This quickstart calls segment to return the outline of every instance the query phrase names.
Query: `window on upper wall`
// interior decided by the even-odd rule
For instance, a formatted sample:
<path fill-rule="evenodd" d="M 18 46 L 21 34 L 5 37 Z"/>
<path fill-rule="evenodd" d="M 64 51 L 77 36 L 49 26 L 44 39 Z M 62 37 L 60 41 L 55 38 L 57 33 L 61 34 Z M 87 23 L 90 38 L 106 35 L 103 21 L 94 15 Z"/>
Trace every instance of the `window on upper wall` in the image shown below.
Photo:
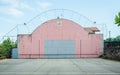
<path fill-rule="evenodd" d="M 58 21 L 57 24 L 57 26 L 62 26 L 62 22 L 60 21 Z"/>

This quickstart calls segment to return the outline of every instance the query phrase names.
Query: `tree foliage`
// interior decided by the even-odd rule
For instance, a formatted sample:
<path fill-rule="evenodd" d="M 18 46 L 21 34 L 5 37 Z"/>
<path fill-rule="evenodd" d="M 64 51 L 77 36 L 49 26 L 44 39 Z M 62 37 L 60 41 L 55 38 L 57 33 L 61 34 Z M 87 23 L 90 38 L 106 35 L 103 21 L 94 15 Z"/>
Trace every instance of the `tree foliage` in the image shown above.
<path fill-rule="evenodd" d="M 119 27 L 120 25 L 120 13 L 119 11 L 118 15 L 115 16 L 115 25 L 116 23 Z"/>
<path fill-rule="evenodd" d="M 12 48 L 17 48 L 17 40 L 14 42 L 12 42 Z"/>
<path fill-rule="evenodd" d="M 12 47 L 13 48 L 17 48 L 17 41 L 14 42 L 10 40 L 12 39 L 8 38 L 7 39 L 3 41 L 0 45 L 0 55 L 5 56 L 8 58 L 12 57 L 11 56 Z"/>
<path fill-rule="evenodd" d="M 104 40 L 106 41 L 120 41 L 120 35 L 114 38 L 108 38 Z"/>

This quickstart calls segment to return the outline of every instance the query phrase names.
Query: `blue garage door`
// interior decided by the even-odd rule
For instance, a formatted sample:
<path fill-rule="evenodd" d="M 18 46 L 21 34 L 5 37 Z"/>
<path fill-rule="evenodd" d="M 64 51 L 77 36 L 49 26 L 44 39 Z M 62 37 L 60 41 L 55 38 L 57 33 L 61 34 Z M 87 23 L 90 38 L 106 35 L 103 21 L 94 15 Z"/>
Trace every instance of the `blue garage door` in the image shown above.
<path fill-rule="evenodd" d="M 75 41 L 73 40 L 45 40 L 44 51 L 45 49 L 45 58 L 74 58 L 75 56 Z"/>

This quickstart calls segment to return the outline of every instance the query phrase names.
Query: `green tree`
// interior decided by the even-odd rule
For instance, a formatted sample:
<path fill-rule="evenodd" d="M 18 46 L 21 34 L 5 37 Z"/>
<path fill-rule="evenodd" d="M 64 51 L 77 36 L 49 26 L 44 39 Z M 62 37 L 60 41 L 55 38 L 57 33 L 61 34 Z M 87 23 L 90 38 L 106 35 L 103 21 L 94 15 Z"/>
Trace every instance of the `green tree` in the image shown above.
<path fill-rule="evenodd" d="M 103 41 L 114 41 L 114 38 L 108 38 Z"/>
<path fill-rule="evenodd" d="M 0 55 L 2 52 L 2 45 L 0 43 Z"/>
<path fill-rule="evenodd" d="M 108 38 L 103 41 L 120 41 L 120 35 L 118 36 L 117 36 L 114 38 Z"/>
<path fill-rule="evenodd" d="M 115 38 L 117 39 L 115 40 L 120 41 L 120 35 Z"/>
<path fill-rule="evenodd" d="M 115 16 L 115 25 L 116 23 L 119 27 L 120 25 L 120 13 L 119 11 L 118 15 Z"/>
<path fill-rule="evenodd" d="M 14 42 L 12 42 L 12 48 L 17 48 L 17 40 Z"/>
<path fill-rule="evenodd" d="M 12 47 L 13 48 L 17 48 L 17 40 L 14 42 L 10 40 L 12 39 L 8 38 L 7 39 L 3 41 L 0 45 L 0 58 L 1 56 L 4 57 L 10 58 L 11 56 Z"/>
<path fill-rule="evenodd" d="M 8 58 L 12 57 L 11 56 L 12 45 L 12 41 L 9 39 L 11 38 L 7 38 L 7 39 L 3 41 L 2 45 L 1 49 L 2 47 L 2 52 L 1 50 L 2 55 L 6 56 Z"/>
<path fill-rule="evenodd" d="M 11 54 L 12 48 L 17 48 L 17 40 L 14 42 L 10 40 L 12 39 L 8 38 L 7 39 L 3 41 L 0 45 L 0 56 L 3 56 L 9 58 L 11 57 Z"/>

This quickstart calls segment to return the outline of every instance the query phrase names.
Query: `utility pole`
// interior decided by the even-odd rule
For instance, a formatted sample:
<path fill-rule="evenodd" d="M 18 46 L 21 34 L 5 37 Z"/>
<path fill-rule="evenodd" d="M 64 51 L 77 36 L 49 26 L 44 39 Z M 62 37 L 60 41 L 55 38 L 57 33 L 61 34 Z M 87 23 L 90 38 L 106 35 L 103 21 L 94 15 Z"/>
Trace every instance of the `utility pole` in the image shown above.
<path fill-rule="evenodd" d="M 111 41 L 111 31 L 109 31 L 109 41 Z"/>

